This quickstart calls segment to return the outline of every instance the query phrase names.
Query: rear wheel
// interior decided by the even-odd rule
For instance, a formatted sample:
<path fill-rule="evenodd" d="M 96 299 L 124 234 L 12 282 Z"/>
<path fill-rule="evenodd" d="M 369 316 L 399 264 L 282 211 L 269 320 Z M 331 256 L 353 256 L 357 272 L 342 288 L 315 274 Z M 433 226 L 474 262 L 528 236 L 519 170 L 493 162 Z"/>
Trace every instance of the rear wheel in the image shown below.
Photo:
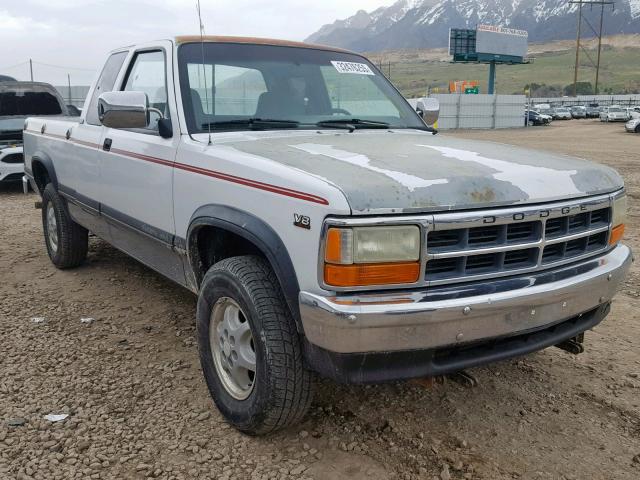
<path fill-rule="evenodd" d="M 263 435 L 297 423 L 304 417 L 312 399 L 312 374 L 303 365 L 302 348 L 296 326 L 282 293 L 277 279 L 269 264 L 262 257 L 244 256 L 226 259 L 214 265 L 205 276 L 201 287 L 197 311 L 197 330 L 201 365 L 211 395 L 216 405 L 227 421 L 240 431 L 254 435 Z"/>
<path fill-rule="evenodd" d="M 635 132 L 636 133 L 640 133 L 640 123 L 637 127 L 636 125 Z"/>
<path fill-rule="evenodd" d="M 88 249 L 88 231 L 73 221 L 68 212 L 64 201 L 51 183 L 43 190 L 42 214 L 43 228 L 47 252 L 52 262 L 57 268 L 66 269 L 79 266 L 85 261 Z"/>

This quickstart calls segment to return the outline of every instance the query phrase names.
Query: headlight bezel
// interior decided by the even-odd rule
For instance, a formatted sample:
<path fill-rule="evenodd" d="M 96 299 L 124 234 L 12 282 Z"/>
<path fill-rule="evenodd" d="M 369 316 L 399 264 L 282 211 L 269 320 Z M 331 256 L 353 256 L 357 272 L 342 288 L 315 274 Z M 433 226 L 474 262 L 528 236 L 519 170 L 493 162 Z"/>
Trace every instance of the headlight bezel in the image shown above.
<path fill-rule="evenodd" d="M 322 231 L 318 257 L 318 281 L 320 286 L 328 291 L 343 292 L 350 292 L 380 290 L 389 290 L 401 288 L 409 288 L 425 285 L 424 276 L 427 257 L 425 249 L 426 239 L 426 233 L 429 229 L 430 223 L 424 216 L 412 216 L 401 218 L 396 218 L 373 221 L 368 218 L 329 218 L 325 220 Z M 376 227 L 410 227 L 418 229 L 418 241 L 419 255 L 415 262 L 419 267 L 416 281 L 404 283 L 387 283 L 344 287 L 332 285 L 325 281 L 325 265 L 361 266 L 374 265 L 362 263 L 340 264 L 326 263 L 325 255 L 329 231 L 333 228 L 374 228 Z M 394 265 L 398 262 L 382 262 L 377 265 Z"/>
<path fill-rule="evenodd" d="M 610 247 L 614 247 L 620 243 L 624 237 L 625 229 L 628 219 L 628 197 L 626 192 L 624 190 L 611 197 L 611 226 L 608 243 Z"/>

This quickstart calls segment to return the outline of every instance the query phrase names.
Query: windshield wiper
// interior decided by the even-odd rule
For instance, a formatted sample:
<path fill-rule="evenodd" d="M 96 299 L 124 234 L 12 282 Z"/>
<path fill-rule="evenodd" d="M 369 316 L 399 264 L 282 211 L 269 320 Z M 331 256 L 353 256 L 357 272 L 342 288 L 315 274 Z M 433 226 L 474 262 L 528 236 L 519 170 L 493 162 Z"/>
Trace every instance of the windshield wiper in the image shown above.
<path fill-rule="evenodd" d="M 354 118 L 356 119 L 341 119 L 320 121 L 316 125 L 320 127 L 348 128 L 351 131 L 361 128 L 367 128 L 386 129 L 390 127 L 389 123 L 377 121 L 360 119 Z"/>
<path fill-rule="evenodd" d="M 247 119 L 242 119 L 219 121 L 202 124 L 202 129 L 208 129 L 210 126 L 213 130 L 217 127 L 238 126 L 247 126 L 251 128 L 259 129 L 272 127 L 285 128 L 296 128 L 301 124 L 297 121 L 293 120 L 265 119 L 261 118 L 249 118 Z"/>

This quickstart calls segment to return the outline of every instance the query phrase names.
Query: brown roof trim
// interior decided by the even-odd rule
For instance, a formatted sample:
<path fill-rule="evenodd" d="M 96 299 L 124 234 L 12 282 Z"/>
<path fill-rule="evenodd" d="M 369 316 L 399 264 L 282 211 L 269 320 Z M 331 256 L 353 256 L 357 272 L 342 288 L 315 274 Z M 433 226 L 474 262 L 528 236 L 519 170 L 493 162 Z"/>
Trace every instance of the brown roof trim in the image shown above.
<path fill-rule="evenodd" d="M 312 49 L 330 51 L 353 54 L 353 52 L 340 48 L 286 40 L 264 38 L 252 37 L 218 36 L 204 36 L 203 39 L 205 42 L 220 43 L 232 43 L 282 46 Z M 197 43 L 201 41 L 200 35 L 187 35 L 185 36 L 176 36 L 175 40 L 177 44 L 190 43 Z"/>

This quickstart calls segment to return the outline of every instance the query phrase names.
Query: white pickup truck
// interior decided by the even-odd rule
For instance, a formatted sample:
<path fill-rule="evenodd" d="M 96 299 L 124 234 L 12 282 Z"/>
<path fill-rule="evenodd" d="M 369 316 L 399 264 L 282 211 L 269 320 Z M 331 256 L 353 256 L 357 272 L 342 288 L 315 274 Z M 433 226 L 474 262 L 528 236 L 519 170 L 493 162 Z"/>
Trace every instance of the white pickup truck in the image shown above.
<path fill-rule="evenodd" d="M 77 267 L 86 259 L 89 231 L 199 296 L 196 319 L 202 369 L 215 404 L 233 426 L 250 434 L 265 434 L 299 421 L 312 401 L 312 371 L 344 383 L 374 383 L 445 374 L 558 345 L 575 353 L 582 351 L 582 334 L 603 320 L 633 258 L 622 241 L 627 200 L 620 176 L 608 167 L 573 158 L 433 134 L 434 103 L 423 99 L 417 113 L 377 69 L 363 56 L 333 48 L 273 40 L 220 37 L 180 37 L 112 51 L 89 94 L 80 121 L 29 118 L 24 133 L 27 178 L 42 197 L 43 228 L 49 257 L 58 268 Z"/>

